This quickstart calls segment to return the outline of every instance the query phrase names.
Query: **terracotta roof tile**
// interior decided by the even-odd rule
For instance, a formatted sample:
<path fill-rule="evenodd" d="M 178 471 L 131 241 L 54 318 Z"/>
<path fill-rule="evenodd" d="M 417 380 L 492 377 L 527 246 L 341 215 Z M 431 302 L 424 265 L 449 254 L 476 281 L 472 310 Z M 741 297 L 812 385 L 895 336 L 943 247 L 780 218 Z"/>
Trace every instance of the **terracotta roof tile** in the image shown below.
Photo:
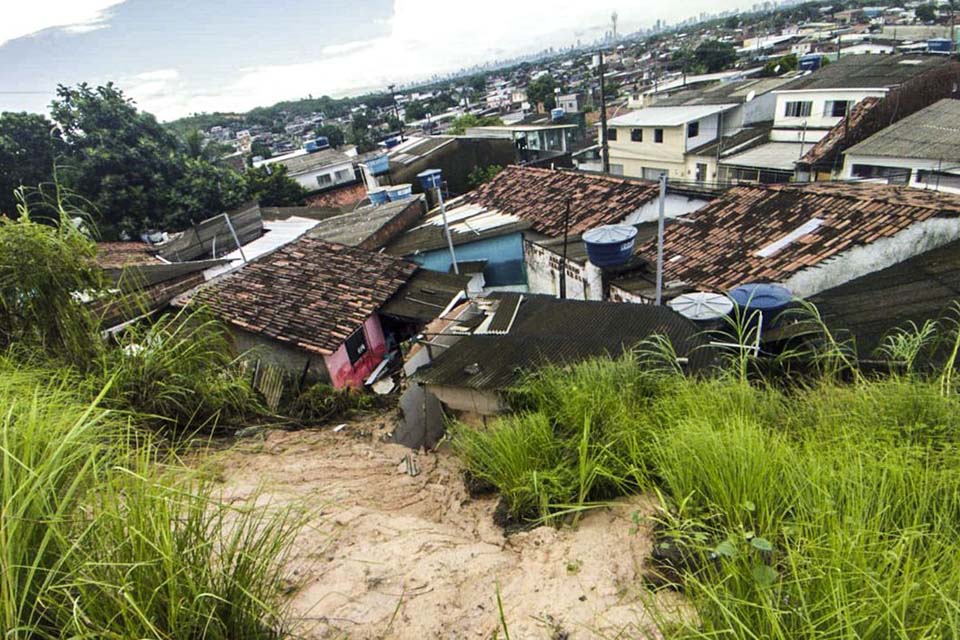
<path fill-rule="evenodd" d="M 241 328 L 324 355 L 332 354 L 345 340 L 402 287 L 418 268 L 416 264 L 391 256 L 304 237 L 256 260 L 197 291 L 193 297 L 194 301 L 206 304 L 222 319 Z"/>
<path fill-rule="evenodd" d="M 570 233 L 580 233 L 594 227 L 619 222 L 645 204 L 657 198 L 659 186 L 655 182 L 562 170 L 555 170 L 513 165 L 507 167 L 493 179 L 463 197 L 462 202 L 475 204 L 513 215 L 529 222 L 533 230 L 555 238 L 562 234 L 566 198 L 571 198 Z"/>
<path fill-rule="evenodd" d="M 752 187 L 737 187 L 685 219 L 685 224 L 669 225 L 665 232 L 665 279 L 682 281 L 699 288 L 724 291 L 751 281 L 784 281 L 799 270 L 817 264 L 854 246 L 867 244 L 896 234 L 908 226 L 931 218 L 960 216 L 960 196 L 931 191 L 877 184 L 832 182 L 797 185 L 772 185 Z M 814 218 L 823 220 L 818 228 L 795 239 L 766 257 L 757 255 L 760 250 L 794 232 Z M 652 262 L 656 253 L 656 241 L 652 240 L 639 247 L 637 252 Z M 683 257 L 671 262 L 673 256 Z"/>
<path fill-rule="evenodd" d="M 160 264 L 164 261 L 157 258 L 157 250 L 150 245 L 143 242 L 129 242 L 97 242 L 97 263 L 104 269 L 118 269 L 134 265 L 155 264 Z"/>

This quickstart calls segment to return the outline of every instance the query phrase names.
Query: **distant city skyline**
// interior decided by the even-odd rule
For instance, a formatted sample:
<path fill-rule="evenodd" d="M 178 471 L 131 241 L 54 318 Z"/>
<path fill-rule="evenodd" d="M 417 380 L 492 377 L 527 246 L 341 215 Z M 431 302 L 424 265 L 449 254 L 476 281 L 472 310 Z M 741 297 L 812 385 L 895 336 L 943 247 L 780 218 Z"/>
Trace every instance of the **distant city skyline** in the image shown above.
<path fill-rule="evenodd" d="M 114 82 L 141 107 L 165 121 L 196 112 L 243 111 L 309 95 L 343 96 L 383 89 L 388 83 L 404 84 L 554 47 L 593 42 L 611 30 L 611 15 L 617 13 L 617 30 L 622 36 L 660 21 L 673 22 L 702 14 L 753 7 L 745 0 L 683 0 L 673 3 L 556 0 L 546 4 L 489 0 L 481 5 L 435 0 L 346 0 L 261 2 L 257 0 L 199 2 L 188 0 L 42 0 L 5 10 L 4 23 L 0 27 L 0 111 L 46 111 L 57 84 Z"/>

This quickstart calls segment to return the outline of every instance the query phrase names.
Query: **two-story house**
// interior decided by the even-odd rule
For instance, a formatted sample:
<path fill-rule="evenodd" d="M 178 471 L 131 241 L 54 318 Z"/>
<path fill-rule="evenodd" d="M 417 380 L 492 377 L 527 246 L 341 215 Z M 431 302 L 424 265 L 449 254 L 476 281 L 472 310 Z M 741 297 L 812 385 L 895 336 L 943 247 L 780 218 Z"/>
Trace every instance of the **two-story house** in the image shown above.
<path fill-rule="evenodd" d="M 817 70 L 803 74 L 773 91 L 776 98 L 774 122 L 767 143 L 738 153 L 734 150 L 723 153 L 720 162 L 720 180 L 734 182 L 782 182 L 792 179 L 797 162 L 816 144 L 838 126 L 843 126 L 854 106 L 869 98 L 883 98 L 892 91 L 916 85 L 918 92 L 925 87 L 924 75 L 949 62 L 936 56 L 876 55 L 866 54 L 840 58 Z"/>

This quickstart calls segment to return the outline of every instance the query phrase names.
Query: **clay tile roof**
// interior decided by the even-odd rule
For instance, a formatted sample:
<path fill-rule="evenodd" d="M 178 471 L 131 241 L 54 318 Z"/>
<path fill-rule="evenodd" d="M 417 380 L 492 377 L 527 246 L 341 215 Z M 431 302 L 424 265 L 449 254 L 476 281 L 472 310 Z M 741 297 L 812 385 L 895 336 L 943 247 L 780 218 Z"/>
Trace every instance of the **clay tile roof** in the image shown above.
<path fill-rule="evenodd" d="M 192 298 L 196 302 L 207 304 L 222 319 L 242 329 L 274 339 L 311 352 L 328 355 L 336 351 L 343 342 L 404 285 L 417 268 L 416 264 L 395 257 L 304 237 L 258 259 L 199 290 Z"/>
<path fill-rule="evenodd" d="M 555 238 L 562 235 L 566 199 L 571 197 L 570 233 L 580 233 L 594 227 L 619 222 L 648 202 L 658 198 L 658 186 L 655 182 L 576 172 L 510 165 L 493 179 L 463 197 L 462 202 L 497 209 L 502 213 L 512 215 L 529 222 L 533 230 Z"/>
<path fill-rule="evenodd" d="M 716 200 L 685 219 L 685 223 L 667 226 L 664 239 L 665 262 L 664 271 L 666 281 L 683 281 L 699 288 L 726 291 L 743 283 L 766 281 L 783 281 L 802 269 L 818 264 L 852 247 L 894 235 L 915 223 L 937 217 L 960 217 L 960 196 L 931 191 L 877 184 L 832 182 L 800 185 L 774 185 L 733 188 Z M 656 253 L 656 241 L 652 240 L 640 247 L 638 252 L 652 262 Z M 783 245 L 764 256 L 757 252 L 788 238 Z M 803 233 L 803 227 L 815 219 L 821 220 L 816 228 Z"/>
<path fill-rule="evenodd" d="M 839 122 L 798 161 L 804 164 L 816 164 L 824 160 L 829 160 L 835 157 L 837 153 L 844 150 L 848 139 L 855 139 L 859 134 L 858 129 L 871 111 L 881 103 L 881 99 L 876 97 L 867 97 L 853 107 L 847 117 Z"/>
<path fill-rule="evenodd" d="M 119 269 L 133 265 L 162 264 L 163 261 L 157 258 L 157 250 L 150 245 L 142 242 L 98 242 L 97 247 L 97 262 L 103 269 Z"/>

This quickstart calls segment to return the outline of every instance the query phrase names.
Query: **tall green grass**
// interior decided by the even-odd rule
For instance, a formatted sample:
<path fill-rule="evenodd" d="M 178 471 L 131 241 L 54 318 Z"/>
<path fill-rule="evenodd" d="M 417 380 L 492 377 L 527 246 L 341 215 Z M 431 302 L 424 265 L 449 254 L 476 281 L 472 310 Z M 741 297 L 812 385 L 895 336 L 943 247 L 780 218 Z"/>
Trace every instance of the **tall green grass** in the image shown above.
<path fill-rule="evenodd" d="M 860 373 L 848 346 L 831 336 L 822 339 L 823 350 L 811 359 L 819 373 L 789 385 L 765 383 L 742 353 L 735 353 L 726 370 L 709 379 L 685 378 L 669 367 L 649 367 L 641 358 L 601 359 L 568 367 L 550 367 L 526 378 L 514 399 L 524 411 L 483 429 L 456 425 L 453 442 L 471 472 L 493 482 L 518 512 L 531 519 L 556 520 L 618 495 L 650 491 L 660 496 L 660 513 L 654 518 L 658 544 L 678 545 L 685 560 L 675 568 L 697 615 L 685 621 L 664 618 L 661 631 L 669 637 L 767 639 L 960 638 L 960 399 L 952 381 L 958 335 L 947 324 L 936 337 L 928 326 L 908 328 L 885 342 L 887 357 L 899 363 L 883 378 Z M 918 365 L 923 351 L 937 344 L 947 355 L 945 368 L 933 372 Z M 539 480 L 547 473 L 554 481 L 545 493 Z"/>
<path fill-rule="evenodd" d="M 192 638 L 221 639 L 282 637 L 280 570 L 298 522 L 296 513 L 265 508 L 234 509 L 210 498 L 210 487 L 181 471 L 164 472 L 164 459 L 149 437 L 87 395 L 88 385 L 70 373 L 0 362 L 0 559 L 0 632 L 4 638 Z"/>

